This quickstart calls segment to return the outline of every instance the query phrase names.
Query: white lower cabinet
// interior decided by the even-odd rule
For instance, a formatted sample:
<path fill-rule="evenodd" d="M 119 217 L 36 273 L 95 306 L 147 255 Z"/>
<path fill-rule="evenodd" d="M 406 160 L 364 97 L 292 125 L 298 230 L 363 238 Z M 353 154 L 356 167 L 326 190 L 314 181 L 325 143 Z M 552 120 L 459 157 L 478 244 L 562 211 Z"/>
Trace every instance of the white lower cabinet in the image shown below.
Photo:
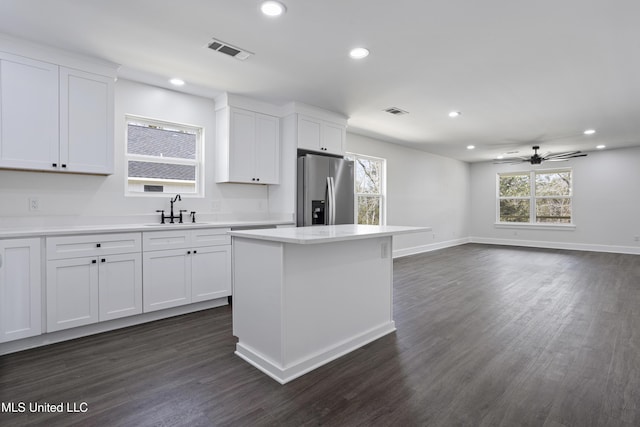
<path fill-rule="evenodd" d="M 98 322 L 99 318 L 98 264 L 96 258 L 75 258 L 47 261 L 47 331 L 51 332 Z"/>
<path fill-rule="evenodd" d="M 144 271 L 143 288 L 144 311 L 148 312 L 196 302 L 231 296 L 231 253 L 230 238 L 226 235 L 227 229 L 205 229 L 198 230 L 146 232 L 143 236 L 143 267 Z"/>
<path fill-rule="evenodd" d="M 141 313 L 142 309 L 142 253 L 133 253 L 107 256 L 100 259 L 98 276 L 99 290 L 99 320 L 104 321 Z"/>
<path fill-rule="evenodd" d="M 47 332 L 51 332 L 142 313 L 142 271 L 141 240 L 140 233 L 58 237 L 47 239 L 47 250 L 48 256 L 46 273 L 47 311 Z M 57 250 L 58 248 L 83 247 L 87 248 L 83 253 L 92 255 L 79 257 L 75 253 Z M 122 241 L 130 242 L 123 251 L 129 253 L 118 253 L 114 248 L 120 245 Z"/>
<path fill-rule="evenodd" d="M 189 265 L 189 257 L 184 249 L 145 252 L 143 257 L 144 279 L 143 287 L 144 301 L 144 311 L 148 312 L 190 303 L 191 299 L 191 292 L 190 281 L 191 269 Z"/>
<path fill-rule="evenodd" d="M 191 294 L 192 302 L 196 302 L 219 298 L 231 295 L 231 248 L 228 244 L 227 246 L 218 246 L 198 248 L 193 254 L 191 258 Z"/>
<path fill-rule="evenodd" d="M 28 239 L 12 239 L 0 240 L 0 343 L 40 335 L 42 331 L 41 320 L 41 238 L 30 238 Z"/>

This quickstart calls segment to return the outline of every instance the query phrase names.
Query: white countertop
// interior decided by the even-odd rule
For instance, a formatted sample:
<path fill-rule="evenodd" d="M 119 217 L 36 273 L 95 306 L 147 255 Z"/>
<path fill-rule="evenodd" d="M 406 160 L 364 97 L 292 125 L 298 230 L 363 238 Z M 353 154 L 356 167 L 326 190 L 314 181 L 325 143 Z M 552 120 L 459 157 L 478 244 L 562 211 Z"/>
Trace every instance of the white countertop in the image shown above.
<path fill-rule="evenodd" d="M 199 228 L 220 228 L 274 226 L 281 225 L 293 225 L 291 221 L 273 220 L 257 220 L 253 221 L 206 221 L 194 223 L 172 224 L 161 224 L 157 223 L 139 224 L 120 224 L 86 225 L 28 226 L 6 227 L 0 228 L 0 238 L 42 237 L 64 235 L 74 235 L 100 233 L 136 232 L 149 231 L 172 230 L 181 230 Z"/>
<path fill-rule="evenodd" d="M 291 228 L 268 229 L 239 231 L 230 231 L 229 234 L 234 237 L 298 244 L 310 244 L 325 243 L 349 240 L 361 239 L 419 232 L 427 232 L 433 230 L 429 227 L 387 226 L 363 225 L 345 224 L 347 225 L 319 226 L 314 226 Z"/>

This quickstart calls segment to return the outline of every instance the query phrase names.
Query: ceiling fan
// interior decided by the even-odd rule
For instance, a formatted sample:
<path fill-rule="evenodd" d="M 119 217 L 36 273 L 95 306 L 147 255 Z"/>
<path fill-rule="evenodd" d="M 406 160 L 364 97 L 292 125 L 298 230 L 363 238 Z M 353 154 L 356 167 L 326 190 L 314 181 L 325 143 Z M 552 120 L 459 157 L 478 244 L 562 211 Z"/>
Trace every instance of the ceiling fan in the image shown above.
<path fill-rule="evenodd" d="M 580 151 L 574 151 L 552 154 L 549 151 L 539 156 L 538 151 L 541 148 L 537 145 L 532 147 L 534 153 L 531 157 L 522 156 L 497 160 L 492 163 L 497 164 L 514 164 L 528 162 L 533 165 L 540 164 L 544 161 L 566 161 L 571 158 L 588 156 Z"/>

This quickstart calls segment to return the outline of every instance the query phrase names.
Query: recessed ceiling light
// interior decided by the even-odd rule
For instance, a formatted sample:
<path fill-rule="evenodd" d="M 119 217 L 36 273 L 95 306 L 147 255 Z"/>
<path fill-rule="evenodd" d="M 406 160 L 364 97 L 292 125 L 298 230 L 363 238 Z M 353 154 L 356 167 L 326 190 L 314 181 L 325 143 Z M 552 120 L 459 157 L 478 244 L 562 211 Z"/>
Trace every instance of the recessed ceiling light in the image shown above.
<path fill-rule="evenodd" d="M 467 148 L 468 150 L 472 150 L 476 148 L 475 147 L 474 145 L 468 145 Z"/>
<path fill-rule="evenodd" d="M 351 58 L 356 59 L 362 59 L 368 56 L 370 52 L 369 51 L 368 49 L 360 47 L 359 47 L 352 49 L 349 54 Z"/>
<path fill-rule="evenodd" d="M 504 159 L 504 155 L 499 155 L 495 158 L 499 160 Z"/>
<path fill-rule="evenodd" d="M 597 132 L 593 129 L 587 129 L 589 130 L 585 130 L 584 133 L 586 135 L 591 135 L 596 133 Z"/>
<path fill-rule="evenodd" d="M 177 86 L 183 86 L 185 83 L 185 81 L 181 79 L 177 78 L 173 78 L 169 81 L 172 85 Z"/>
<path fill-rule="evenodd" d="M 596 148 L 598 149 L 602 149 L 606 148 L 606 145 L 604 145 L 600 144 L 602 145 L 597 145 Z"/>
<path fill-rule="evenodd" d="M 261 12 L 266 15 L 272 17 L 276 17 L 282 15 L 286 11 L 286 7 L 281 3 L 277 1 L 263 1 L 260 7 Z"/>
<path fill-rule="evenodd" d="M 448 115 L 453 118 L 460 116 L 462 113 L 458 111 L 451 111 Z"/>

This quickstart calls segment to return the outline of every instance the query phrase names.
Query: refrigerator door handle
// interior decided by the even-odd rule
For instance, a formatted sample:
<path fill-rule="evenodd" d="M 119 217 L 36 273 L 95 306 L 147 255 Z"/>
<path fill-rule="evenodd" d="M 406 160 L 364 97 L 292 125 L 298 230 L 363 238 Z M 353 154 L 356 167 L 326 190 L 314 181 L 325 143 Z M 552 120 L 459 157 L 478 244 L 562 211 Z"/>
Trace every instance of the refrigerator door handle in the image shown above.
<path fill-rule="evenodd" d="M 331 189 L 330 194 L 331 199 L 330 210 L 330 218 L 331 220 L 330 225 L 335 225 L 336 210 L 335 189 L 335 182 L 333 177 L 329 177 L 330 189 Z"/>
<path fill-rule="evenodd" d="M 326 177 L 326 195 L 325 200 L 326 198 L 325 207 L 325 225 L 331 225 L 332 217 L 331 215 L 333 202 L 332 190 L 331 181 L 331 177 Z"/>
<path fill-rule="evenodd" d="M 329 212 L 329 225 L 335 225 L 336 221 L 336 184 L 332 176 L 327 178 L 327 184 L 329 187 L 329 206 L 327 207 Z"/>

